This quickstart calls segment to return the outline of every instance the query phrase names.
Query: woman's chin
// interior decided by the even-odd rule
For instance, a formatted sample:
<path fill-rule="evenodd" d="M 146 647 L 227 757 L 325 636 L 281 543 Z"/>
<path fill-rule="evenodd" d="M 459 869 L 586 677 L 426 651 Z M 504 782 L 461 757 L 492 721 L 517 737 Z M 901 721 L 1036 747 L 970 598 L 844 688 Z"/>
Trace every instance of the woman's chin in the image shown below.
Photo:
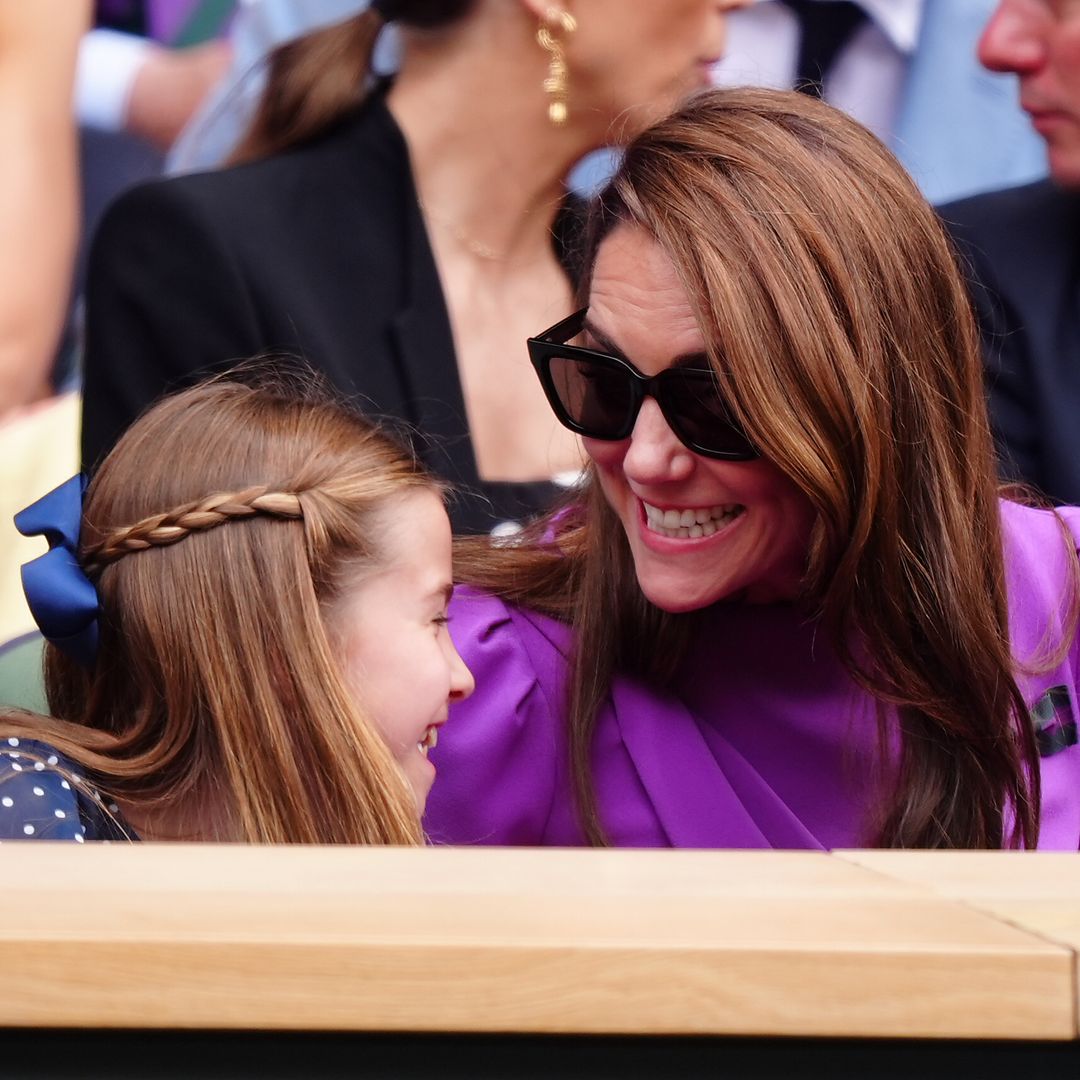
<path fill-rule="evenodd" d="M 684 614 L 702 609 L 724 598 L 725 590 L 711 590 L 706 594 L 694 591 L 675 583 L 667 584 L 642 582 L 639 577 L 639 586 L 644 596 L 652 605 L 669 614 Z"/>

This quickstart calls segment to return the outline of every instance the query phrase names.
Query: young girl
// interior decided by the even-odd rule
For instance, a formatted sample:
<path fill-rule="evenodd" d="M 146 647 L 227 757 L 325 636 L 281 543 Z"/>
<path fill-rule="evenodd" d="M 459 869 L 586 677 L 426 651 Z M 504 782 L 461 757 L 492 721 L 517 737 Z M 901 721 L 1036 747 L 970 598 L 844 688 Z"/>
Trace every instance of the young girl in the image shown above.
<path fill-rule="evenodd" d="M 17 516 L 21 532 L 46 535 L 52 550 L 23 569 L 29 602 L 47 638 L 46 681 L 51 717 L 9 712 L 0 717 L 0 837 L 334 843 L 421 843 L 420 817 L 435 771 L 426 758 L 451 701 L 469 695 L 473 681 L 446 633 L 446 607 L 450 590 L 450 530 L 439 487 L 411 457 L 369 422 L 310 390 L 215 380 L 164 400 L 130 428 L 90 483 L 80 521 L 80 480 L 73 480 Z"/>

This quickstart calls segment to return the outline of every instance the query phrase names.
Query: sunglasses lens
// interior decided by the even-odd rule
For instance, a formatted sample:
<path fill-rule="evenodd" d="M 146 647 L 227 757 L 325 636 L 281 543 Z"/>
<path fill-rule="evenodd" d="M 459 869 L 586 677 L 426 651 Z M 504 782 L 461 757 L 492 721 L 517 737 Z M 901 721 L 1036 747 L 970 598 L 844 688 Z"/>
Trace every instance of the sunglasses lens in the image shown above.
<path fill-rule="evenodd" d="M 730 411 L 720 394 L 714 377 L 707 372 L 674 368 L 665 374 L 662 406 L 669 423 L 684 441 L 703 452 L 736 460 L 748 460 L 759 456 L 757 451 Z"/>
<path fill-rule="evenodd" d="M 586 359 L 555 356 L 550 359 L 549 368 L 551 380 L 562 408 L 573 423 L 587 436 L 610 439 L 626 437 L 629 433 L 634 405 L 633 385 L 629 372 Z"/>

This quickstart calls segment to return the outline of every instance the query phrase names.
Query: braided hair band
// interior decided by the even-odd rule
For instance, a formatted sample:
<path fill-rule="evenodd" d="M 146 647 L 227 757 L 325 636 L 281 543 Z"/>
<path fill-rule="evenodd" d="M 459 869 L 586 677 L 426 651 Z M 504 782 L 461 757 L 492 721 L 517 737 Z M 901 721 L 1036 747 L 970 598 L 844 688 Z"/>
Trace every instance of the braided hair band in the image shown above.
<path fill-rule="evenodd" d="M 49 551 L 22 566 L 22 583 L 30 611 L 45 638 L 85 667 L 93 668 L 98 647 L 100 602 L 95 583 L 86 575 L 86 567 L 100 568 L 136 551 L 176 543 L 194 532 L 207 530 L 230 521 L 261 515 L 297 520 L 304 517 L 298 493 L 273 491 L 264 484 L 237 492 L 215 494 L 117 529 L 78 555 L 86 477 L 78 474 L 15 516 L 16 529 L 26 537 L 43 535 L 49 543 Z"/>
<path fill-rule="evenodd" d="M 85 549 L 83 556 L 84 565 L 104 567 L 128 554 L 153 547 L 168 546 L 184 539 L 193 532 L 206 531 L 232 520 L 241 520 L 260 515 L 296 520 L 304 518 L 299 496 L 295 493 L 273 491 L 267 485 L 249 487 L 238 492 L 216 494 L 184 504 L 167 512 L 149 516 L 132 525 L 114 529 L 103 539 Z"/>

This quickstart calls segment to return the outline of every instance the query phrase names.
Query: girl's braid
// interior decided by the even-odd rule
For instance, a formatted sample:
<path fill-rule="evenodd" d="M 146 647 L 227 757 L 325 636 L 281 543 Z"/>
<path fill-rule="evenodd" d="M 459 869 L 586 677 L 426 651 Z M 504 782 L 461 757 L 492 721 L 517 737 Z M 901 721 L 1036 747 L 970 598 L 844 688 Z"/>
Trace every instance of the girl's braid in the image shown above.
<path fill-rule="evenodd" d="M 299 497 L 294 493 L 271 491 L 265 485 L 248 488 L 238 492 L 216 494 L 184 504 L 167 512 L 149 516 L 132 525 L 114 529 L 100 541 L 90 546 L 83 554 L 83 565 L 104 566 L 132 552 L 175 543 L 194 532 L 213 528 L 230 520 L 246 518 L 259 514 L 290 519 L 302 519 L 303 512 Z"/>

